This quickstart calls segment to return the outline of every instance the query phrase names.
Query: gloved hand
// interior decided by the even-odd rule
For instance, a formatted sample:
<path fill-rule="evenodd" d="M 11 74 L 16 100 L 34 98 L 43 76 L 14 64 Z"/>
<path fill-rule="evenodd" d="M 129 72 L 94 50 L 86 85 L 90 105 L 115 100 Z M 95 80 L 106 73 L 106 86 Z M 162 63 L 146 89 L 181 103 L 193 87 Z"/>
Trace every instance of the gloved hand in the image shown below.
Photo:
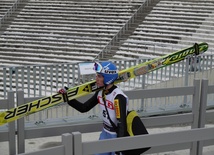
<path fill-rule="evenodd" d="M 65 88 L 62 88 L 59 90 L 58 91 L 59 94 L 66 94 L 68 89 L 68 87 L 63 87 Z"/>
<path fill-rule="evenodd" d="M 64 101 L 64 102 L 68 102 L 67 92 L 68 88 L 68 87 L 63 87 L 65 88 L 62 88 L 59 90 L 58 91 L 59 94 L 62 94 Z"/>

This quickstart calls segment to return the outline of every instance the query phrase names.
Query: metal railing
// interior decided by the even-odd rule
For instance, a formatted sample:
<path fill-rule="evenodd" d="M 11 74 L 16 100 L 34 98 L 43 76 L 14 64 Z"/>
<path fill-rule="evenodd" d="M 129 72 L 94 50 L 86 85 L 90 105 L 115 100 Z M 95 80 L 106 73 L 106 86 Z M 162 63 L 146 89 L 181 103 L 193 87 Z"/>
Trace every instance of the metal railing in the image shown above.
<path fill-rule="evenodd" d="M 10 154 L 16 154 L 16 132 L 17 134 L 17 146 L 18 152 L 27 155 L 36 154 L 34 155 L 47 154 L 45 155 L 53 154 L 67 154 L 61 148 L 62 147 L 69 146 L 71 152 L 67 153 L 77 155 L 85 154 L 83 155 L 90 154 L 112 150 L 119 150 L 137 148 L 147 146 L 152 146 L 152 149 L 147 153 L 155 153 L 174 150 L 190 149 L 190 155 L 202 155 L 203 146 L 208 146 L 213 145 L 213 128 L 204 128 L 207 121 L 213 121 L 214 115 L 213 110 L 209 110 L 208 101 L 208 96 L 214 93 L 214 85 L 208 85 L 208 80 L 203 79 L 202 81 L 198 79 L 199 80 L 194 80 L 193 86 L 177 87 L 173 88 L 151 89 L 146 90 L 130 91 L 129 94 L 130 99 L 140 99 L 164 97 L 183 96 L 188 95 L 192 96 L 191 106 L 189 112 L 177 114 L 173 114 L 162 116 L 155 116 L 142 119 L 147 128 L 152 127 L 168 126 L 182 124 L 190 124 L 191 128 L 190 130 L 180 131 L 164 134 L 157 134 L 153 135 L 151 134 L 144 137 L 137 137 L 117 139 L 107 142 L 96 141 L 84 143 L 79 139 L 81 136 L 80 132 L 84 133 L 100 131 L 102 124 L 101 119 L 90 118 L 84 122 L 79 122 L 78 120 L 70 122 L 66 122 L 63 124 L 50 124 L 50 126 L 44 124 L 39 126 L 26 126 L 23 117 L 17 121 L 17 129 L 15 121 L 8 124 L 8 129 L 5 130 L 5 126 L 1 127 L 0 134 L 1 138 L 0 141 L 9 141 L 9 150 Z M 60 146 L 31 153 L 25 153 L 25 139 L 37 138 L 42 137 L 58 136 L 59 134 L 68 133 L 68 132 L 73 134 L 74 135 L 68 138 L 75 138 L 68 143 L 64 143 Z M 7 100 L 0 100 L 4 107 L 12 108 L 15 104 L 14 99 L 14 92 L 10 92 Z M 23 102 L 27 100 L 22 93 L 18 92 L 17 94 L 19 105 Z M 112 141 L 117 141 L 119 145 L 115 148 L 112 144 Z M 139 145 L 124 145 L 126 144 L 130 144 L 131 141 Z M 153 139 L 161 139 L 161 143 Z M 102 147 L 104 142 L 108 147 Z M 75 145 L 71 145 L 73 141 Z M 97 149 L 98 143 L 100 147 Z M 79 132 L 76 132 L 77 128 Z M 175 140 L 175 136 L 178 138 Z"/>
<path fill-rule="evenodd" d="M 42 96 L 46 96 L 56 92 L 61 88 L 65 86 L 72 87 L 91 80 L 94 79 L 94 75 L 81 75 L 79 68 L 79 63 L 67 63 L 63 64 L 45 65 L 24 66 L 4 67 L 0 69 L 1 70 L 0 75 L 2 78 L 0 81 L 0 94 L 2 98 L 7 98 L 7 91 L 11 90 L 15 91 L 20 90 L 24 90 L 26 96 L 31 97 Z M 201 55 L 199 61 L 197 62 L 190 63 L 186 60 L 166 67 L 152 72 L 145 75 L 140 76 L 123 83 L 120 83 L 119 86 L 124 90 L 144 89 L 154 87 L 166 87 L 170 80 L 176 79 L 177 81 L 173 81 L 173 86 L 179 86 L 183 85 L 186 86 L 191 84 L 191 80 L 189 78 L 203 77 L 208 78 L 206 74 L 208 73 L 207 71 L 213 72 L 212 68 L 214 68 L 213 55 Z M 118 67 L 119 71 L 143 62 L 150 60 L 148 59 L 135 59 L 133 60 L 124 60 L 114 61 Z M 178 81 L 178 77 L 180 80 Z"/>
<path fill-rule="evenodd" d="M 11 15 L 12 14 L 14 13 L 22 2 L 23 2 L 27 0 L 15 0 L 14 3 L 10 8 L 4 15 L 1 19 L 0 17 L 0 28 L 4 23 Z"/>

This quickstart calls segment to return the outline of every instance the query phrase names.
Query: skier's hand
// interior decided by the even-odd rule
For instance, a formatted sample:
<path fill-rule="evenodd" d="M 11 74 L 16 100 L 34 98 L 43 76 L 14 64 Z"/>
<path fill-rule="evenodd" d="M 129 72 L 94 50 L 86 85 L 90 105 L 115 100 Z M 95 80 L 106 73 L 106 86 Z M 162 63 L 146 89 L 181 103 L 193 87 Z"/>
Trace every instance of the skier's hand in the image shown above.
<path fill-rule="evenodd" d="M 68 87 L 63 87 L 65 88 L 62 88 L 59 90 L 58 91 L 59 94 L 66 94 L 68 89 Z"/>

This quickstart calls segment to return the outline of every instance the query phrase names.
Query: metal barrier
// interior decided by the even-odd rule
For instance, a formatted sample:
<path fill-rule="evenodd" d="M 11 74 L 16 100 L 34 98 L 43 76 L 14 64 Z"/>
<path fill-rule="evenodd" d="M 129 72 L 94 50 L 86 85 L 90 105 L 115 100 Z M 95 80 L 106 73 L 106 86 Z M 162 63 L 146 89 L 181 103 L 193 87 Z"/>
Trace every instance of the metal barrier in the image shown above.
<path fill-rule="evenodd" d="M 60 88 L 64 86 L 72 87 L 91 80 L 93 76 L 89 75 L 81 75 L 79 69 L 78 63 L 64 63 L 66 64 L 42 65 L 26 66 L 22 66 L 6 67 L 0 68 L 2 79 L 0 82 L 0 96 L 6 98 L 8 90 L 12 90 L 16 91 L 21 89 L 25 91 L 25 96 L 30 97 L 42 96 L 46 96 L 56 92 Z M 150 88 L 158 84 L 172 80 L 181 77 L 185 77 L 179 82 L 174 81 L 174 86 L 182 86 L 193 85 L 189 82 L 188 78 L 193 75 L 193 78 L 197 78 L 200 73 L 200 78 L 204 77 L 207 78 L 206 71 L 211 70 L 209 71 L 214 72 L 210 69 L 214 68 L 213 59 L 213 55 L 202 55 L 199 62 L 190 63 L 187 61 L 183 61 L 166 67 L 145 75 L 137 77 L 126 82 L 119 84 L 119 85 L 123 90 L 127 90 L 142 89 Z M 134 60 L 125 60 L 115 61 L 119 69 L 120 70 L 125 69 L 132 66 L 150 60 L 148 59 L 136 59 Z"/>
<path fill-rule="evenodd" d="M 208 80 L 194 80 L 194 85 L 190 86 L 170 88 L 137 90 L 126 92 L 130 99 L 141 99 L 162 97 L 183 96 L 190 95 L 192 99 L 191 105 L 188 111 L 183 111 L 184 113 L 176 114 L 178 113 L 161 116 L 146 117 L 142 119 L 147 127 L 152 127 L 167 126 L 181 124 L 190 124 L 193 130 L 189 130 L 184 132 L 177 132 L 169 134 L 161 134 L 157 135 L 141 136 L 133 138 L 115 139 L 108 143 L 104 142 L 96 141 L 88 143 L 80 142 L 81 133 L 75 133 L 71 136 L 67 134 L 63 135 L 63 145 L 52 149 L 49 149 L 32 153 L 27 153 L 24 155 L 36 155 L 45 154 L 47 155 L 53 152 L 64 155 L 67 150 L 69 155 L 70 154 L 78 155 L 90 153 L 95 153 L 109 151 L 105 148 L 112 150 L 128 149 L 146 146 L 153 146 L 149 153 L 155 153 L 173 150 L 190 149 L 191 151 L 191 155 L 201 155 L 204 146 L 214 145 L 214 141 L 213 133 L 214 128 L 204 129 L 205 123 L 208 121 L 214 121 L 214 111 L 209 109 L 207 102 L 208 100 L 208 95 L 214 94 L 214 85 L 208 85 Z M 23 153 L 25 149 L 24 147 L 25 139 L 44 137 L 57 136 L 61 134 L 75 132 L 78 128 L 78 131 L 84 133 L 100 131 L 102 124 L 101 120 L 98 118 L 89 118 L 83 121 L 79 121 L 79 118 L 70 122 L 66 120 L 64 124 L 45 124 L 37 126 L 30 126 L 25 123 L 24 118 L 17 120 L 17 127 L 15 122 L 12 122 L 5 126 L 0 126 L 0 141 L 9 141 L 9 146 L 10 154 L 15 154 L 16 150 L 16 134 L 17 132 L 18 149 L 18 153 Z M 2 105 L 4 109 L 8 104 L 10 109 L 14 103 L 14 93 L 9 91 L 9 99 L 0 101 L 5 104 Z M 26 101 L 36 99 L 32 98 L 28 99 L 23 97 L 23 92 L 18 92 L 17 96 L 18 98 L 18 105 Z M 118 143 L 117 148 L 111 145 L 113 141 Z M 96 147 L 104 145 L 104 143 L 110 147 Z M 179 138 L 175 141 L 173 135 Z M 136 142 L 141 142 L 137 145 L 133 146 Z M 157 141 L 160 137 L 161 143 Z M 132 143 L 128 147 L 125 145 Z M 170 145 L 168 146 L 161 146 L 163 145 Z M 67 148 L 64 146 L 71 146 Z"/>
<path fill-rule="evenodd" d="M 164 151 L 168 151 L 173 150 L 190 147 L 192 142 L 199 141 L 214 140 L 214 128 L 199 128 L 201 129 L 196 129 L 181 131 L 166 133 L 151 135 L 132 137 L 120 138 L 108 140 L 97 141 L 87 142 L 83 142 L 81 138 L 81 133 L 77 132 L 74 132 L 70 134 L 68 133 L 62 135 L 62 145 L 50 149 L 46 149 L 30 153 L 23 153 L 18 155 L 44 155 L 42 154 L 49 155 L 88 155 L 94 153 L 101 153 L 105 152 L 139 148 L 148 147 L 152 147 L 152 149 L 143 154 L 152 153 L 159 153 L 154 150 Z M 203 155 L 197 152 L 193 155 Z M 111 145 L 116 144 L 118 145 Z M 186 145 L 186 147 L 183 146 Z M 176 136 L 176 141 L 175 139 Z"/>

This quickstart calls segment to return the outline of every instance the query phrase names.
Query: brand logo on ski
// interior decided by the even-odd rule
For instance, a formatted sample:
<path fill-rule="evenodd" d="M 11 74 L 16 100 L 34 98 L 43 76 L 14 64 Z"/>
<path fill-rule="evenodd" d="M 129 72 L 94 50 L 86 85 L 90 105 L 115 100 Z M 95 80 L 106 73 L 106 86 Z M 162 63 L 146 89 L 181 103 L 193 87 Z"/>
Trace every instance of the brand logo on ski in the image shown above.
<path fill-rule="evenodd" d="M 91 85 L 87 85 L 83 90 L 83 91 L 90 92 L 90 88 L 88 87 Z"/>
<path fill-rule="evenodd" d="M 209 44 L 205 43 L 198 44 L 196 42 L 194 46 L 180 51 L 173 54 L 169 54 L 162 63 L 164 65 L 170 65 L 174 63 L 178 62 L 185 59 L 188 55 L 189 56 L 197 55 L 204 52 L 208 49 L 208 45 Z"/>
<path fill-rule="evenodd" d="M 75 96 L 78 94 L 79 87 L 72 89 L 70 89 L 68 90 L 67 95 L 68 98 Z"/>
<path fill-rule="evenodd" d="M 176 53 L 173 55 L 171 55 L 166 58 L 165 59 L 162 63 L 165 65 L 170 65 L 170 64 L 178 62 L 184 59 L 189 55 L 191 55 L 195 54 L 195 49 L 191 49 L 187 50 L 183 52 Z"/>
<path fill-rule="evenodd" d="M 93 92 L 100 89 L 95 82 L 93 83 L 92 83 L 86 86 L 85 87 L 83 90 L 83 91 L 88 92 Z"/>
<path fill-rule="evenodd" d="M 45 107 L 49 107 L 50 105 L 54 103 L 62 100 L 63 99 L 61 94 L 55 94 L 55 95 L 40 99 L 41 100 L 37 100 L 29 103 L 30 104 L 25 104 L 11 110 L 5 112 L 7 113 L 4 118 L 5 119 L 7 120 L 8 119 L 19 116 L 25 114 L 27 114 L 34 110 Z"/>
<path fill-rule="evenodd" d="M 92 83 L 91 86 L 90 84 L 92 92 L 96 91 L 100 89 L 102 89 L 98 87 L 96 83 Z"/>

